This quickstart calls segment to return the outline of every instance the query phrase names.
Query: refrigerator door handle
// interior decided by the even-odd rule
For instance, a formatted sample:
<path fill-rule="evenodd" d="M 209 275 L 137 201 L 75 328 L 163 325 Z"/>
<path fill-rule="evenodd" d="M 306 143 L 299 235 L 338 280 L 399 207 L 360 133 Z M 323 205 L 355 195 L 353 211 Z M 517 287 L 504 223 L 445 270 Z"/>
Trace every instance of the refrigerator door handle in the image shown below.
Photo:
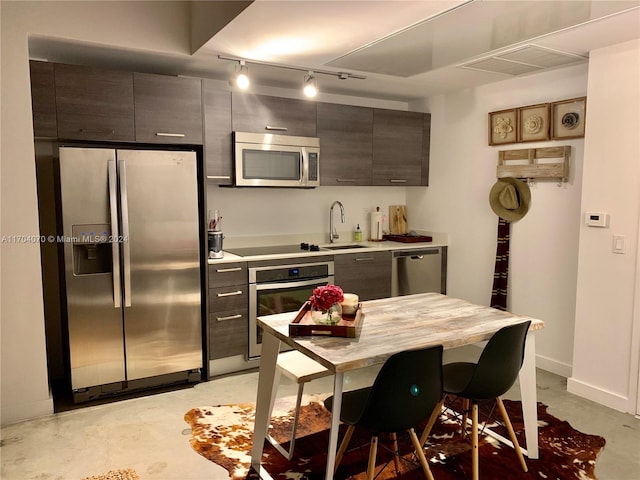
<path fill-rule="evenodd" d="M 114 303 L 114 308 L 121 308 L 121 282 L 119 252 L 119 244 L 117 239 L 119 239 L 118 228 L 117 197 L 117 189 L 116 166 L 115 160 L 108 160 L 108 179 L 109 195 L 112 242 L 113 293 Z"/>
<path fill-rule="evenodd" d="M 125 160 L 118 159 L 118 171 L 120 183 L 120 198 L 122 225 L 123 251 L 123 276 L 124 278 L 123 287 L 124 307 L 131 307 L 131 264 L 129 240 L 129 224 L 128 197 L 126 175 L 126 165 Z"/>

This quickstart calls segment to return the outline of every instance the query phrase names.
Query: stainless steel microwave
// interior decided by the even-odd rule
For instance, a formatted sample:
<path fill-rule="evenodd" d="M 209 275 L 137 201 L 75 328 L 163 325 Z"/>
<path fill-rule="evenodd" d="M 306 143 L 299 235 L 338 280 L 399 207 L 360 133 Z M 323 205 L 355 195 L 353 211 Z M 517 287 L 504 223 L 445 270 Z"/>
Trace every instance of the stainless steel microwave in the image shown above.
<path fill-rule="evenodd" d="M 319 173 L 320 165 L 320 147 L 318 138 L 239 132 L 234 133 L 235 186 L 312 188 L 320 185 Z"/>

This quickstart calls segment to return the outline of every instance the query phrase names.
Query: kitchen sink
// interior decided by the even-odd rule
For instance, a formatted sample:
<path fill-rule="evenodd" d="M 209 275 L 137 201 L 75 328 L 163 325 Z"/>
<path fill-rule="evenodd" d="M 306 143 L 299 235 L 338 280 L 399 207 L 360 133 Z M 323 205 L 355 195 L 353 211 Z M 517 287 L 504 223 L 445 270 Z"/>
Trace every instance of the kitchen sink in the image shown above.
<path fill-rule="evenodd" d="M 323 250 L 339 250 L 350 249 L 367 248 L 366 246 L 357 244 L 344 244 L 342 245 L 333 245 L 319 247 Z"/>

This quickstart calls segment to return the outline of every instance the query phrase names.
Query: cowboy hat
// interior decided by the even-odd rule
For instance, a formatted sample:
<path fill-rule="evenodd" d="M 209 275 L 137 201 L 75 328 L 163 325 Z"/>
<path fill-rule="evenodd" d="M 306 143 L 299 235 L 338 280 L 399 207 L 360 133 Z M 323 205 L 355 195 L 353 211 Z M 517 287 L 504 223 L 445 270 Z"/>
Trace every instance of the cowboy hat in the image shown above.
<path fill-rule="evenodd" d="M 531 198 L 531 193 L 528 185 L 524 182 L 515 178 L 509 177 L 499 179 L 493 186 L 490 191 L 489 200 L 490 205 L 495 214 L 507 221 L 512 222 L 520 220 L 528 211 Z"/>

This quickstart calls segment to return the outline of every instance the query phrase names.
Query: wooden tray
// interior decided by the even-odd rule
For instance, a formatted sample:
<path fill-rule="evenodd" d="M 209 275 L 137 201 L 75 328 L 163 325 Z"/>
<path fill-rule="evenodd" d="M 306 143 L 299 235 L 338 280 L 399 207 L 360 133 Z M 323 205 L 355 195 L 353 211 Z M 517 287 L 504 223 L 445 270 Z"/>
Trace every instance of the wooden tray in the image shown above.
<path fill-rule="evenodd" d="M 362 308 L 362 304 L 358 304 L 355 315 L 344 315 L 338 324 L 334 325 L 324 325 L 316 324 L 311 318 L 310 310 L 312 305 L 307 301 L 300 309 L 293 322 L 289 324 L 289 337 L 317 335 L 340 337 L 355 338 L 359 335 L 363 323 L 364 315 Z"/>
<path fill-rule="evenodd" d="M 404 243 L 410 243 L 429 242 L 433 241 L 431 236 L 424 236 L 420 235 L 414 236 L 394 234 L 389 234 L 387 235 L 383 235 L 383 239 L 393 241 Z"/>

